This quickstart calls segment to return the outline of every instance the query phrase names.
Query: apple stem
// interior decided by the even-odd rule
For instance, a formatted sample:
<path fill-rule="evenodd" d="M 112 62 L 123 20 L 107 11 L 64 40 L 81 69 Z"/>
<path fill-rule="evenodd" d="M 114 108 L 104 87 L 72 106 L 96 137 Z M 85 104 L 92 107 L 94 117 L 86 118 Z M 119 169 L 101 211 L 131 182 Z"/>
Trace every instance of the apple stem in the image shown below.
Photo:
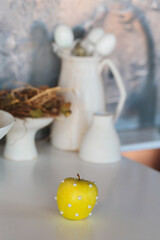
<path fill-rule="evenodd" d="M 78 172 L 77 174 L 78 180 L 80 180 L 80 176 Z"/>

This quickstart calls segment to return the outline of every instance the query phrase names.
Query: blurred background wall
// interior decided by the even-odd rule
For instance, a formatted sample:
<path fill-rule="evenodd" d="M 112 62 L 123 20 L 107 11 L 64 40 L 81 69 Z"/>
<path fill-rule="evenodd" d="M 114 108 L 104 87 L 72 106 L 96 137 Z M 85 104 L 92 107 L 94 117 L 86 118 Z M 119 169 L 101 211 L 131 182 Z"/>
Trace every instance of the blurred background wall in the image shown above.
<path fill-rule="evenodd" d="M 160 29 L 159 25 L 160 19 L 160 2 L 157 0 L 135 0 L 131 1 L 95 0 L 11 0 L 1 0 L 0 15 L 0 88 L 10 88 L 15 87 L 18 82 L 23 82 L 30 83 L 34 85 L 45 85 L 56 86 L 60 70 L 60 61 L 54 53 L 53 55 L 51 44 L 54 38 L 53 33 L 55 26 L 60 23 L 66 23 L 74 29 L 75 37 L 83 37 L 92 27 L 97 26 L 103 27 L 107 32 L 111 32 L 115 34 L 117 38 L 117 46 L 110 58 L 113 59 L 122 75 L 127 91 L 127 100 L 123 112 L 116 125 L 117 129 L 124 130 L 155 126 L 159 127 L 160 119 L 160 83 L 159 79 L 160 75 Z M 112 74 L 105 68 L 103 75 L 106 98 L 106 104 L 109 110 L 113 112 L 119 97 Z"/>

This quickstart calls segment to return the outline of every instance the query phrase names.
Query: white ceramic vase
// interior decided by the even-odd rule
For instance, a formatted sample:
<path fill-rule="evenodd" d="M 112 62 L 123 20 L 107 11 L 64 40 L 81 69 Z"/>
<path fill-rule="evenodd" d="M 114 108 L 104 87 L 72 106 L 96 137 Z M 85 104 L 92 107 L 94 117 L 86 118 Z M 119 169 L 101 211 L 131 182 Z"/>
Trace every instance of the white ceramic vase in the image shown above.
<path fill-rule="evenodd" d="M 5 111 L 1 110 L 0 111 L 0 139 L 3 138 L 12 127 L 15 121 L 14 117 L 12 115 Z"/>
<path fill-rule="evenodd" d="M 11 130 L 7 135 L 6 143 L 4 151 L 4 157 L 9 160 L 21 161 L 28 160 L 36 159 L 38 154 L 37 151 L 35 141 L 35 136 L 37 131 L 42 128 L 50 124 L 53 120 L 53 118 L 28 118 L 22 119 L 16 118 L 15 124 Z"/>
<path fill-rule="evenodd" d="M 62 62 L 62 66 L 59 83 L 60 87 L 67 87 L 72 89 L 74 91 L 65 93 L 65 97 L 66 101 L 70 101 L 72 105 L 71 106 L 72 114 L 68 117 L 63 120 L 54 122 L 52 132 L 51 141 L 54 146 L 59 149 L 64 150 L 74 151 L 79 150 L 83 137 L 87 130 L 92 120 L 93 114 L 97 112 L 103 112 L 106 110 L 104 92 L 101 75 L 103 68 L 107 65 L 110 69 L 113 74 L 118 87 L 120 92 L 120 100 L 117 106 L 115 113 L 115 119 L 117 119 L 122 110 L 126 95 L 124 85 L 119 73 L 113 62 L 108 59 L 101 60 L 99 57 L 78 57 L 67 55 L 61 55 Z"/>
<path fill-rule="evenodd" d="M 97 163 L 113 163 L 118 161 L 121 159 L 120 144 L 118 136 L 114 127 L 113 116 L 110 114 L 95 114 L 93 118 L 93 121 L 91 125 L 83 139 L 79 154 L 81 159 L 85 161 Z"/>

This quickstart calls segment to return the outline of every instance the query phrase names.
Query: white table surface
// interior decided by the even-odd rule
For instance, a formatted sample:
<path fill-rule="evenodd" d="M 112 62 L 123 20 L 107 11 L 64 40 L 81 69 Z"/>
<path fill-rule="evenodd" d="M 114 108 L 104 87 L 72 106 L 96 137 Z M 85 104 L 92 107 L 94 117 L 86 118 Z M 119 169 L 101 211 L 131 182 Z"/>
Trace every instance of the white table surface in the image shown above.
<path fill-rule="evenodd" d="M 0 159 L 0 240 L 101 240 L 155 240 L 160 239 L 160 177 L 159 173 L 140 164 L 123 158 L 118 164 L 93 164 L 81 161 L 76 153 L 66 153 L 54 149 L 48 144 L 41 143 L 38 148 L 40 153 L 37 161 L 21 162 L 14 162 Z M 78 171 L 82 178 L 96 181 L 99 191 L 99 201 L 93 212 L 93 216 L 81 221 L 71 221 L 63 218 L 58 212 L 56 202 L 54 199 L 59 184 L 62 179 L 71 176 L 75 177 Z"/>

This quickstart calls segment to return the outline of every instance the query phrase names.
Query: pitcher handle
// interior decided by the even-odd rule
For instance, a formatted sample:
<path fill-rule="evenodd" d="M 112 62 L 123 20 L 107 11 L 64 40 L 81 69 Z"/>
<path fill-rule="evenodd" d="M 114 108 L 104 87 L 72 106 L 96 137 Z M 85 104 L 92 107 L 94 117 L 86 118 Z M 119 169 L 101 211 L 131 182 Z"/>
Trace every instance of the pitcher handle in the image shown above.
<path fill-rule="evenodd" d="M 110 60 L 109 59 L 105 59 L 100 62 L 100 74 L 102 73 L 103 69 L 106 66 L 104 65 L 108 65 L 110 69 L 111 70 L 114 77 L 116 83 L 118 87 L 120 94 L 120 99 L 118 103 L 113 117 L 115 122 L 118 118 L 123 108 L 125 102 L 126 96 L 126 92 L 124 84 L 120 74 L 117 68 L 114 63 Z"/>

